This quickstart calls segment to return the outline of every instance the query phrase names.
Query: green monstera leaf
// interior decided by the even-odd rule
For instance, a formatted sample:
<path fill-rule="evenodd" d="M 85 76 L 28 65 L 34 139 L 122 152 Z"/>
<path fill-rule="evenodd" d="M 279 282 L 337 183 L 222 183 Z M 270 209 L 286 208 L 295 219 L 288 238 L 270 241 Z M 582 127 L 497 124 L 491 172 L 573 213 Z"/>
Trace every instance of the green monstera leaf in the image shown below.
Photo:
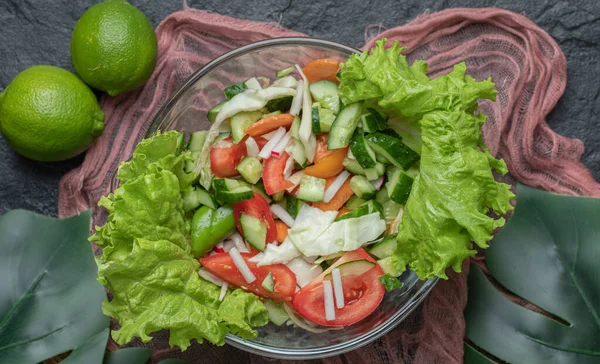
<path fill-rule="evenodd" d="M 575 363 L 582 364 L 600 363 L 600 230 L 600 199 L 558 195 L 519 185 L 517 189 L 517 205 L 515 213 L 505 228 L 496 236 L 486 254 L 486 262 L 491 272 L 500 285 L 540 308 L 543 314 L 530 310 L 510 301 L 498 291 L 478 267 L 473 266 L 469 278 L 469 296 L 465 313 L 467 338 L 477 347 L 494 357 L 509 363 Z M 465 349 L 465 363 L 494 363 L 491 359 L 476 352 L 475 348 L 469 345 Z"/>
<path fill-rule="evenodd" d="M 78 360 L 72 358 L 69 362 L 101 363 L 108 334 L 109 319 L 101 312 L 101 304 L 106 297 L 104 289 L 96 280 L 96 266 L 90 244 L 86 241 L 89 234 L 90 218 L 89 211 L 68 219 L 60 220 L 21 210 L 15 210 L 0 216 L 0 363 L 36 363 L 72 349 Z"/>

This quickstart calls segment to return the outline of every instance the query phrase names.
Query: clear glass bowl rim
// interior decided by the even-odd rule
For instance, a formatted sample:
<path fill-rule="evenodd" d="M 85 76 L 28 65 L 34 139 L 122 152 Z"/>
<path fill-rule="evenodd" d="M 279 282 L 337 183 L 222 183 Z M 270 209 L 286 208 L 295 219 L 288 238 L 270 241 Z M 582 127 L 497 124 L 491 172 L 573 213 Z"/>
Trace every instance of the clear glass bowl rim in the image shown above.
<path fill-rule="evenodd" d="M 381 325 L 349 341 L 331 346 L 318 348 L 296 349 L 277 348 L 257 343 L 250 340 L 244 340 L 232 334 L 228 334 L 225 339 L 226 343 L 245 351 L 267 357 L 291 360 L 319 359 L 342 354 L 359 348 L 372 342 L 389 332 L 407 317 L 426 297 L 437 282 L 438 278 L 434 278 L 426 281 L 421 287 L 406 303 L 401 309 L 396 312 Z M 274 46 L 313 46 L 327 48 L 349 54 L 362 52 L 358 49 L 329 40 L 307 37 L 283 37 L 263 40 L 240 47 L 226 53 L 216 58 L 194 73 L 188 79 L 168 100 L 158 111 L 145 134 L 144 138 L 150 137 L 159 129 L 164 118 L 185 92 L 189 89 L 201 78 L 220 65 L 229 60 L 253 51 Z"/>

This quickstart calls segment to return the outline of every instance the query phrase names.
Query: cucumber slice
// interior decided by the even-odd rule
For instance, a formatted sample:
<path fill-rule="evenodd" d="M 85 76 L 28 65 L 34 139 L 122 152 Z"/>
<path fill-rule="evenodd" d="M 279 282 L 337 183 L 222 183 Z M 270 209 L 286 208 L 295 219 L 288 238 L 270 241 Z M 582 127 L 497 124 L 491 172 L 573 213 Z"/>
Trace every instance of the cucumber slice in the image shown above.
<path fill-rule="evenodd" d="M 295 66 L 292 66 L 276 71 L 276 77 L 279 78 L 285 77 L 296 70 Z"/>
<path fill-rule="evenodd" d="M 325 179 L 306 175 L 303 175 L 300 181 L 300 186 L 296 197 L 301 200 L 311 202 L 318 202 L 323 200 L 325 189 Z"/>
<path fill-rule="evenodd" d="M 388 161 L 397 167 L 403 168 L 405 170 L 409 168 L 420 159 L 419 155 L 403 143 L 402 143 L 400 139 L 390 135 L 378 132 L 365 136 L 367 141 L 375 153 L 382 155 Z"/>
<path fill-rule="evenodd" d="M 320 122 L 319 117 L 319 112 L 318 108 L 314 103 L 311 110 L 312 128 L 313 133 L 317 135 L 321 134 Z"/>
<path fill-rule="evenodd" d="M 322 80 L 310 84 L 309 89 L 313 99 L 317 101 L 324 108 L 331 110 L 334 114 L 338 114 L 340 111 L 340 101 L 338 93 L 338 85 L 332 81 L 326 80 Z"/>
<path fill-rule="evenodd" d="M 262 282 L 261 285 L 266 290 L 269 292 L 273 292 L 274 290 L 274 282 L 273 277 L 271 272 L 268 273 L 268 274 Z"/>
<path fill-rule="evenodd" d="M 375 109 L 371 108 L 366 108 L 367 112 L 361 116 L 361 121 L 364 129 L 367 133 L 371 133 L 384 130 L 388 127 L 388 122 L 389 116 L 383 113 L 381 113 Z"/>
<path fill-rule="evenodd" d="M 359 122 L 362 109 L 362 103 L 358 102 L 345 106 L 337 116 L 332 124 L 328 139 L 328 149 L 331 150 L 343 148 L 347 147 L 354 132 Z"/>
<path fill-rule="evenodd" d="M 294 120 L 290 128 L 290 135 L 297 140 L 299 140 L 299 129 L 301 122 L 301 118 L 297 116 L 295 116 Z"/>
<path fill-rule="evenodd" d="M 356 175 L 351 178 L 350 182 L 350 186 L 351 190 L 355 193 L 355 195 L 365 200 L 369 200 L 375 197 L 376 190 L 373 186 L 365 176 Z"/>
<path fill-rule="evenodd" d="M 389 201 L 390 200 L 386 188 L 381 188 L 376 194 L 375 200 L 380 203 L 383 204 Z"/>
<path fill-rule="evenodd" d="M 266 244 L 267 229 L 267 225 L 258 218 L 241 212 L 240 217 L 240 223 L 242 230 L 243 235 L 245 240 L 251 245 L 260 251 L 264 251 Z"/>
<path fill-rule="evenodd" d="M 224 89 L 224 93 L 227 99 L 228 100 L 229 100 L 239 93 L 243 92 L 248 89 L 247 84 L 243 81 L 236 84 L 231 85 Z"/>
<path fill-rule="evenodd" d="M 312 108 L 311 117 L 312 115 L 312 125 L 313 133 L 317 134 L 326 133 L 330 132 L 330 130 L 335 118 L 333 111 L 323 107 L 318 103 L 313 103 Z"/>
<path fill-rule="evenodd" d="M 282 112 L 286 112 L 290 109 L 293 98 L 293 96 L 286 96 L 281 98 L 275 99 L 268 101 L 265 107 L 269 112 L 279 111 Z"/>
<path fill-rule="evenodd" d="M 284 302 L 279 301 L 267 300 L 263 302 L 268 312 L 269 319 L 274 325 L 280 326 L 289 320 L 289 316 L 283 307 Z"/>
<path fill-rule="evenodd" d="M 346 158 L 343 160 L 343 164 L 344 168 L 353 174 L 367 176 L 367 180 L 374 180 L 381 176 L 385 174 L 386 169 L 385 165 L 381 164 L 382 163 L 377 163 L 374 168 L 370 168 L 366 170 L 362 168 L 358 162 L 354 159 Z M 369 173 L 369 176 L 366 174 Z M 372 175 L 374 172 L 374 176 Z M 375 178 L 368 178 L 373 177 Z"/>
<path fill-rule="evenodd" d="M 395 202 L 401 205 L 405 204 L 409 196 L 412 186 L 414 179 L 406 173 L 400 169 L 395 169 L 385 186 L 390 200 Z"/>
<path fill-rule="evenodd" d="M 236 168 L 240 174 L 248 183 L 252 184 L 256 184 L 260 179 L 262 175 L 263 167 L 259 160 L 255 157 L 247 156 L 240 162 Z"/>
<path fill-rule="evenodd" d="M 345 207 L 345 208 L 350 210 L 354 210 L 365 203 L 367 201 L 362 199 L 357 196 L 353 196 L 346 202 Z"/>
<path fill-rule="evenodd" d="M 227 103 L 227 100 L 225 100 L 216 105 L 208 111 L 207 116 L 208 119 L 211 123 L 215 121 L 218 114 L 221 108 L 226 101 Z"/>
<path fill-rule="evenodd" d="M 201 151 L 206 139 L 207 131 L 205 130 L 201 130 L 203 131 L 197 131 L 192 133 L 188 142 L 187 149 L 193 152 L 197 152 Z"/>
<path fill-rule="evenodd" d="M 356 160 L 362 168 L 374 168 L 377 163 L 376 156 L 375 154 L 365 139 L 363 133 L 356 129 L 350 141 L 350 149 Z"/>
<path fill-rule="evenodd" d="M 250 199 L 254 198 L 254 192 L 252 188 L 245 184 L 237 180 L 224 178 L 215 178 L 213 181 L 213 188 L 215 192 L 215 196 L 216 200 L 225 203 L 234 203 L 239 202 Z"/>
<path fill-rule="evenodd" d="M 203 205 L 210 207 L 212 209 L 217 209 L 219 205 L 217 203 L 213 196 L 205 190 L 198 186 L 196 186 L 187 191 L 182 191 L 183 207 L 186 212 L 193 210 Z"/>
<path fill-rule="evenodd" d="M 361 260 L 356 260 L 348 262 L 343 263 L 336 267 L 340 270 L 341 277 L 359 276 L 367 272 L 377 264 L 366 259 L 359 259 Z M 323 279 L 332 279 L 332 273 L 328 273 Z"/>
<path fill-rule="evenodd" d="M 286 147 L 286 151 L 294 160 L 298 164 L 300 168 L 304 168 L 307 163 L 307 159 L 305 153 L 304 147 L 301 142 L 297 139 L 292 139 L 288 146 Z"/>
<path fill-rule="evenodd" d="M 375 200 L 370 200 L 359 206 L 355 209 L 349 213 L 343 215 L 335 219 L 335 221 L 339 221 L 347 219 L 360 217 L 366 215 L 376 212 L 378 212 L 383 219 L 383 206 Z"/>
<path fill-rule="evenodd" d="M 260 119 L 263 114 L 259 111 L 251 111 L 247 112 L 241 112 L 235 115 L 230 118 L 230 123 L 232 138 L 235 144 L 239 143 L 246 135 L 245 130 L 251 125 Z"/>
<path fill-rule="evenodd" d="M 297 216 L 301 208 L 304 204 L 304 202 L 300 200 L 299 200 L 296 196 L 290 195 L 288 196 L 287 197 L 287 202 L 286 209 L 289 214 L 295 219 Z"/>
<path fill-rule="evenodd" d="M 285 196 L 285 191 L 282 190 L 282 191 L 277 192 L 272 195 L 273 200 L 276 202 L 280 202 L 284 200 Z"/>
<path fill-rule="evenodd" d="M 387 257 L 377 261 L 377 264 L 381 267 L 385 274 L 389 274 L 395 277 L 399 277 L 402 273 L 402 271 L 399 271 L 395 266 L 392 261 L 392 257 Z"/>
<path fill-rule="evenodd" d="M 393 234 L 386 237 L 380 242 L 372 246 L 369 253 L 379 259 L 382 259 L 391 256 L 396 249 L 397 245 L 396 238 L 397 234 Z"/>

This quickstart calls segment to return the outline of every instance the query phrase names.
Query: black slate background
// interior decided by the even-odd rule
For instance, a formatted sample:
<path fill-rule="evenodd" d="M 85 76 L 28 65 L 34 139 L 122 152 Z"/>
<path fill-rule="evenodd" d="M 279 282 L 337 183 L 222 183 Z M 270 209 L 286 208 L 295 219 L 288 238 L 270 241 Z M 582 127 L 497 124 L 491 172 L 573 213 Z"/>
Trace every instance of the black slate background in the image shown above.
<path fill-rule="evenodd" d="M 557 40 L 568 60 L 568 79 L 567 90 L 548 120 L 553 129 L 564 135 L 582 139 L 586 145 L 584 161 L 596 178 L 600 180 L 600 129 L 597 125 L 597 118 L 600 111 L 600 0 L 573 0 L 569 1 L 547 0 L 405 0 L 401 1 L 329 0 L 309 1 L 287 0 L 226 1 L 218 0 L 189 0 L 188 6 L 213 11 L 230 16 L 254 20 L 280 22 L 282 26 L 317 37 L 330 39 L 358 47 L 363 46 L 365 29 L 368 25 L 379 23 L 388 28 L 405 23 L 426 11 L 435 11 L 450 7 L 499 7 L 525 14 L 547 31 Z M 0 91 L 4 88 L 17 73 L 33 65 L 50 64 L 72 70 L 69 49 L 70 36 L 75 23 L 87 8 L 98 1 L 89 0 L 0 0 Z M 14 153 L 0 135 L 0 214 L 15 208 L 25 208 L 49 215 L 57 215 L 58 183 L 63 174 L 81 163 L 83 155 L 61 163 L 40 163 L 27 160 Z M 167 15 L 182 8 L 183 0 L 129 0 L 144 12 L 155 26 Z"/>

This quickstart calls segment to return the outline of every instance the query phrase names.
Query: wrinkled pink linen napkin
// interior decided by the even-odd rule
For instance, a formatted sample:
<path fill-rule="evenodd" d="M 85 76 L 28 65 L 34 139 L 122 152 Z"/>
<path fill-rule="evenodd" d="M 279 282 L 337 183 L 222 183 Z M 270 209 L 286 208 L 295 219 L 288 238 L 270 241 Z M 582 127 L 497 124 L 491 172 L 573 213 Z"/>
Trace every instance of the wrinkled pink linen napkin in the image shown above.
<path fill-rule="evenodd" d="M 493 155 L 505 158 L 512 176 L 522 183 L 559 193 L 600 196 L 600 186 L 580 160 L 584 149 L 581 140 L 565 138 L 553 132 L 544 120 L 563 93 L 566 82 L 566 60 L 556 42 L 545 32 L 524 16 L 501 9 L 487 8 L 483 9 L 450 9 L 436 13 L 423 15 L 408 24 L 387 30 L 372 39 L 367 39 L 365 49 L 372 48 L 375 40 L 384 37 L 400 41 L 406 47 L 409 60 L 424 59 L 430 64 L 430 75 L 434 77 L 449 72 L 454 64 L 465 61 L 470 75 L 480 80 L 491 76 L 499 92 L 497 102 L 484 101 L 480 105 L 489 118 L 483 128 L 484 138 Z M 156 111 L 184 82 L 189 75 L 217 56 L 243 45 L 267 38 L 305 35 L 280 27 L 276 24 L 247 21 L 187 8 L 168 17 L 157 28 L 159 51 L 157 66 L 151 78 L 143 88 L 115 97 L 104 96 L 101 103 L 106 116 L 106 127 L 103 134 L 88 151 L 82 165 L 65 175 L 61 181 L 59 195 L 59 216 L 67 217 L 89 208 L 94 208 L 94 223 L 102 222 L 105 212 L 95 207 L 99 198 L 109 192 L 111 181 L 119 164 L 129 158 L 135 145 L 144 135 Z M 439 282 L 421 307 L 396 329 L 373 343 L 339 357 L 325 359 L 330 363 L 345 363 L 349 362 L 443 364 L 462 363 L 465 326 L 463 312 L 467 299 L 466 279 L 470 262 L 465 262 L 462 274 L 449 274 L 450 280 Z M 168 349 L 168 337 L 159 333 L 152 342 L 143 345 L 156 348 L 152 361 L 170 357 L 178 357 L 193 362 L 225 363 L 230 362 L 261 362 L 265 359 L 228 346 L 194 345 L 185 352 Z"/>

